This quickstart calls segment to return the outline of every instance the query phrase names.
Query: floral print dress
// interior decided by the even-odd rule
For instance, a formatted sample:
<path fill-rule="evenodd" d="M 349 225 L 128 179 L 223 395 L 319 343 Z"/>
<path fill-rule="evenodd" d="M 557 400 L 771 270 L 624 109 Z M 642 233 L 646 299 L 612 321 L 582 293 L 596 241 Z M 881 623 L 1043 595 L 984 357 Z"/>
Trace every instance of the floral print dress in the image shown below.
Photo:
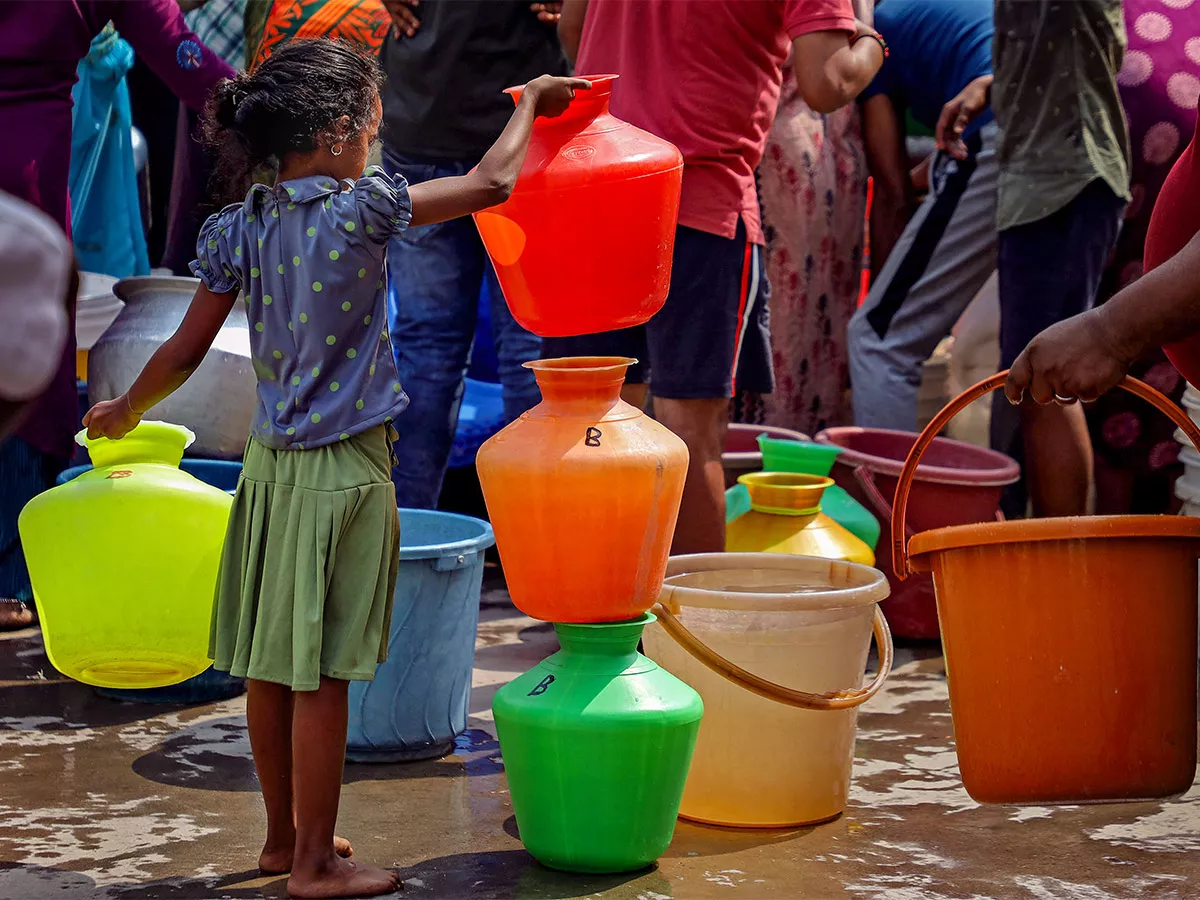
<path fill-rule="evenodd" d="M 1101 302 L 1141 276 L 1143 252 L 1150 216 L 1166 176 L 1186 146 L 1196 126 L 1197 104 L 1200 93 L 1200 0 L 1124 0 L 1128 47 L 1118 82 L 1130 131 L 1132 152 L 1131 199 L 1115 254 L 1100 289 Z M 1133 477 L 1131 512 L 1160 513 L 1172 506 L 1172 485 L 1182 469 L 1177 462 L 1179 446 L 1173 438 L 1174 425 L 1158 412 L 1124 392 L 1115 390 L 1088 409 L 1089 426 L 1099 463 Z M 1187 385 L 1160 351 L 1136 365 L 1131 372 L 1178 402 Z"/>
<path fill-rule="evenodd" d="M 786 68 L 778 111 L 757 173 L 767 247 L 767 272 L 771 287 L 771 337 L 776 386 L 772 395 L 740 393 L 733 404 L 734 420 L 787 427 L 810 435 L 827 427 L 850 423 L 851 416 L 846 328 L 856 308 L 861 286 L 867 172 L 858 111 L 854 103 L 825 117 L 813 111 L 800 97 L 790 67 Z"/>

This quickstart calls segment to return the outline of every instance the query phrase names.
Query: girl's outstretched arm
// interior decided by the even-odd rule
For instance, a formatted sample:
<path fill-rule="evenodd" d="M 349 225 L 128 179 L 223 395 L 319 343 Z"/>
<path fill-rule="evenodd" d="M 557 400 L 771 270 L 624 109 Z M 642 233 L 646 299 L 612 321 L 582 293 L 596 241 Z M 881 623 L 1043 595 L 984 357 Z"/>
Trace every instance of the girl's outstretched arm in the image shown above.
<path fill-rule="evenodd" d="M 96 404 L 83 419 L 89 438 L 106 437 L 118 440 L 135 427 L 146 411 L 167 397 L 183 384 L 201 363 L 227 318 L 237 295 L 236 291 L 218 294 L 201 285 L 197 290 L 185 316 L 175 333 L 153 355 L 128 391 L 116 399 Z"/>
<path fill-rule="evenodd" d="M 576 78 L 542 76 L 525 85 L 516 109 L 503 132 L 478 165 L 465 175 L 438 179 L 410 186 L 409 194 L 412 205 L 411 227 L 431 224 L 471 214 L 502 203 L 510 197 L 525 158 L 534 120 L 537 116 L 556 117 L 566 110 L 576 91 L 590 89 L 590 82 Z"/>
<path fill-rule="evenodd" d="M 1189 338 L 1200 330 L 1200 233 L 1176 255 L 1126 287 L 1100 307 L 1054 325 L 1037 336 L 1014 363 L 1006 384 L 1006 393 L 1011 403 L 1020 403 L 1027 390 L 1035 402 L 1045 405 L 1057 397 L 1093 401 L 1122 381 L 1132 363 L 1151 349 Z"/>

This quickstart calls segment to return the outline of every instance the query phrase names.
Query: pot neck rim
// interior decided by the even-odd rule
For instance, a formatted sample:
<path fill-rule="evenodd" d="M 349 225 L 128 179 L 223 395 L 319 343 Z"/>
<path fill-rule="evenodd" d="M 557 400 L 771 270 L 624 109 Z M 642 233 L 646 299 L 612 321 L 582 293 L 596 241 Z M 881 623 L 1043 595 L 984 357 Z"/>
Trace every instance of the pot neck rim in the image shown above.
<path fill-rule="evenodd" d="M 627 659 L 637 654 L 636 648 L 645 627 L 657 620 L 653 614 L 647 613 L 636 619 L 610 623 L 555 623 L 554 627 L 563 652 L 570 654 L 579 654 Z"/>
<path fill-rule="evenodd" d="M 638 361 L 632 357 L 573 357 L 537 360 L 524 363 L 524 367 L 532 370 L 545 401 L 568 401 L 587 405 L 602 404 L 607 407 L 619 401 L 621 388 L 624 382 L 627 369 Z"/>
<path fill-rule="evenodd" d="M 575 127 L 608 112 L 611 99 L 613 82 L 620 76 L 613 74 L 603 74 L 591 76 L 583 75 L 576 76 L 591 82 L 591 88 L 586 90 L 578 90 L 565 111 L 555 118 L 538 118 L 536 128 L 555 128 L 567 125 Z M 524 85 L 507 88 L 505 92 L 513 98 L 514 104 L 519 103 L 524 90 Z"/>
<path fill-rule="evenodd" d="M 767 472 L 754 472 L 739 476 L 738 481 L 746 487 L 749 494 L 752 510 L 763 513 L 798 517 L 818 515 L 821 511 L 821 500 L 825 491 L 834 484 L 833 478 L 797 473 Z"/>
<path fill-rule="evenodd" d="M 105 438 L 89 439 L 85 430 L 76 435 L 76 442 L 86 448 L 95 468 L 100 469 L 122 465 L 143 464 L 158 464 L 178 467 L 185 451 L 195 441 L 195 434 L 185 427 L 164 422 L 142 421 L 123 438 L 116 440 Z"/>

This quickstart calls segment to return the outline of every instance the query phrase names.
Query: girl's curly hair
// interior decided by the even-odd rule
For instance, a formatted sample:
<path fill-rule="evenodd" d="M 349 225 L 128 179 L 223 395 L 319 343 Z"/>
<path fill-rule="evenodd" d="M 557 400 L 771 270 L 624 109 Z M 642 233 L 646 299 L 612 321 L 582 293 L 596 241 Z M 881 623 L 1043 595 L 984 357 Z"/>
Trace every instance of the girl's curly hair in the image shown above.
<path fill-rule="evenodd" d="M 343 43 L 327 39 L 295 40 L 280 48 L 251 71 L 220 83 L 214 90 L 206 109 L 204 139 L 217 151 L 220 177 L 231 202 L 244 196 L 256 171 L 277 166 L 287 153 L 315 150 L 321 137 L 342 115 L 350 118 L 349 134 L 357 134 L 369 126 L 384 78 L 376 60 Z"/>

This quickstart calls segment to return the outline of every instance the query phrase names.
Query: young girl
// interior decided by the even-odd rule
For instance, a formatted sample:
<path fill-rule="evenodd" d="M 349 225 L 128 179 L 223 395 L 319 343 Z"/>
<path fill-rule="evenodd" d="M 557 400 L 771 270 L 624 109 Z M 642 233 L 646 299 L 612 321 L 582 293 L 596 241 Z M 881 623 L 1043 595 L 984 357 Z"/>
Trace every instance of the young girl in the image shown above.
<path fill-rule="evenodd" d="M 210 650 L 216 668 L 249 679 L 247 713 L 252 748 L 267 811 L 267 837 L 259 862 L 264 873 L 291 872 L 287 888 L 293 898 L 380 895 L 398 887 L 394 874 L 348 860 L 350 846 L 334 835 L 342 777 L 349 680 L 370 680 L 385 654 L 398 555 L 399 525 L 391 477 L 391 422 L 407 405 L 385 329 L 385 248 L 405 227 L 435 223 L 493 206 L 508 198 L 523 162 L 535 117 L 560 115 L 586 80 L 544 77 L 529 83 L 506 129 L 476 169 L 465 175 L 408 187 L 364 166 L 382 116 L 376 63 L 333 41 L 306 41 L 284 46 L 254 71 L 219 86 L 210 111 L 214 132 L 241 155 L 246 170 L 274 162 L 279 172 L 275 186 L 255 185 L 241 202 L 208 219 L 201 232 L 193 272 L 203 281 L 177 333 L 160 348 L 125 395 L 95 406 L 84 419 L 91 437 L 122 438 L 146 411 L 184 383 L 211 346 L 240 291 L 246 301 L 259 399 L 231 517 L 216 594 Z"/>

